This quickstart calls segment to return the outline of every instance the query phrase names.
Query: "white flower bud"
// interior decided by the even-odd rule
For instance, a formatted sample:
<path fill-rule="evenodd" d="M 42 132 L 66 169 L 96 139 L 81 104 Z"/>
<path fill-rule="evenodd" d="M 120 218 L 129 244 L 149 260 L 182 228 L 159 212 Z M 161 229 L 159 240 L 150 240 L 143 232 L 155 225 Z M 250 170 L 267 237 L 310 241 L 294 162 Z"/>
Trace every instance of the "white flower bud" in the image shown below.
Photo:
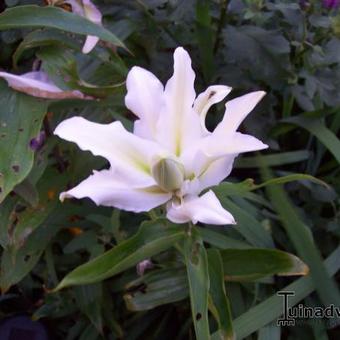
<path fill-rule="evenodd" d="M 176 161 L 172 159 L 168 158 L 163 158 L 155 163 L 152 168 L 152 174 L 158 185 L 165 191 L 170 192 L 175 190 L 180 189 L 184 179 L 184 169 L 183 165 Z"/>

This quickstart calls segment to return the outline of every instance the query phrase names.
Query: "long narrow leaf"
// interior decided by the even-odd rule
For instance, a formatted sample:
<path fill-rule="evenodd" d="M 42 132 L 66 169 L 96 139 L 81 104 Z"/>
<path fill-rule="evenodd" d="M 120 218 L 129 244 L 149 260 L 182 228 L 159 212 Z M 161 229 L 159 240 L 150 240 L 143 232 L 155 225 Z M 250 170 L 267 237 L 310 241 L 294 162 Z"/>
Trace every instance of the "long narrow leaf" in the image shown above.
<path fill-rule="evenodd" d="M 340 142 L 336 135 L 329 129 L 325 125 L 320 119 L 316 119 L 305 117 L 300 115 L 300 116 L 293 117 L 285 120 L 287 122 L 295 124 L 307 130 L 312 134 L 316 136 L 325 147 L 332 153 L 336 160 L 340 163 Z"/>
<path fill-rule="evenodd" d="M 198 229 L 203 240 L 203 241 L 208 243 L 218 248 L 223 249 L 231 248 L 234 249 L 247 249 L 252 247 L 251 245 L 243 241 L 238 240 L 224 235 L 219 232 L 206 228 L 198 227 Z"/>
<path fill-rule="evenodd" d="M 237 231 L 250 243 L 254 246 L 265 248 L 274 248 L 274 243 L 271 236 L 264 228 L 259 221 L 249 213 L 243 209 L 238 206 L 228 198 L 218 192 L 216 192 L 223 206 L 229 211 L 230 211 L 235 218 L 237 222 L 237 227 L 234 229 Z"/>
<path fill-rule="evenodd" d="M 190 236 L 185 239 L 184 246 L 184 254 L 189 284 L 190 298 L 192 314 L 197 340 L 209 340 L 210 338 L 208 315 L 208 301 L 210 280 L 209 278 L 207 254 L 202 241 L 197 231 L 193 229 Z"/>
<path fill-rule="evenodd" d="M 221 339 L 228 340 L 235 339 L 235 335 L 233 329 L 232 317 L 231 312 L 230 303 L 226 293 L 224 281 L 224 275 L 222 259 L 220 253 L 214 249 L 208 251 L 209 276 L 210 280 L 210 309 L 218 322 L 219 328 L 221 335 Z"/>
<path fill-rule="evenodd" d="M 84 35 L 91 35 L 96 36 L 103 40 L 124 48 L 125 46 L 115 35 L 103 27 L 95 24 L 92 22 L 80 16 L 56 7 L 47 6 L 43 7 L 32 5 L 25 6 L 19 6 L 8 9 L 0 15 L 0 30 L 5 30 L 17 28 L 34 28 L 47 27 Z"/>
<path fill-rule="evenodd" d="M 302 259 L 309 266 L 311 275 L 320 298 L 324 305 L 336 304 L 340 305 L 340 296 L 338 288 L 328 274 L 322 262 L 322 259 L 318 250 L 313 240 L 311 232 L 308 228 L 300 219 L 292 205 L 288 196 L 280 186 L 273 185 L 266 188 L 272 203 L 279 215 L 281 222 L 299 255 Z M 263 166 L 262 171 L 263 177 L 268 180 L 271 176 L 270 170 Z"/>
<path fill-rule="evenodd" d="M 34 155 L 34 151 L 30 146 L 30 141 L 38 136 L 44 116 L 47 110 L 47 103 L 17 92 L 10 89 L 4 81 L 0 81 L 0 88 L 1 93 L 0 104 L 0 134 L 1 138 L 0 145 L 0 204 L 13 188 L 17 184 L 24 180 L 29 173 L 33 165 Z"/>
<path fill-rule="evenodd" d="M 300 150 L 298 151 L 284 152 L 276 154 L 264 155 L 263 158 L 263 162 L 268 166 L 279 166 L 287 164 L 295 163 L 307 160 L 310 156 L 309 152 L 305 150 Z M 252 168 L 259 167 L 260 165 L 256 157 L 242 157 L 237 160 L 234 167 L 241 168 Z"/>
<path fill-rule="evenodd" d="M 121 243 L 102 255 L 82 265 L 75 269 L 64 278 L 55 289 L 55 291 L 71 285 L 79 285 L 93 283 L 101 281 L 137 264 L 139 262 L 169 248 L 174 244 L 183 238 L 184 234 L 183 228 L 179 226 L 165 227 L 163 224 L 159 223 L 145 223 L 136 235 Z"/>
<path fill-rule="evenodd" d="M 123 296 L 128 309 L 134 311 L 139 311 L 152 309 L 158 306 L 179 301 L 187 298 L 189 293 L 187 276 L 184 268 L 172 268 L 170 269 L 166 269 L 154 270 L 149 273 L 144 275 L 140 278 L 129 283 L 126 287 L 129 291 Z M 143 284 L 143 290 L 141 291 L 137 289 Z"/>
<path fill-rule="evenodd" d="M 300 259 L 293 255 L 276 249 L 229 249 L 221 250 L 220 254 L 223 265 L 225 278 L 228 281 L 250 281 L 276 274 L 285 276 L 296 275 L 306 275 L 308 272 L 308 268 Z"/>
<path fill-rule="evenodd" d="M 239 183 L 225 182 L 220 183 L 218 186 L 214 187 L 214 191 L 221 195 L 225 195 L 230 196 L 235 195 L 242 196 L 247 193 L 270 185 L 277 184 L 282 184 L 289 183 L 295 181 L 310 181 L 323 186 L 329 188 L 328 184 L 321 180 L 311 175 L 298 173 L 294 173 L 289 175 L 272 178 L 264 182 L 259 184 L 255 184 L 253 179 L 249 178 Z"/>
<path fill-rule="evenodd" d="M 243 339 L 276 319 L 283 314 L 282 303 L 282 297 L 275 294 L 269 298 L 252 308 L 243 314 L 234 321 L 234 327 L 238 340 Z M 282 289 L 282 291 L 293 291 L 295 295 L 289 297 L 290 306 L 294 306 L 314 291 L 315 287 L 311 277 L 307 276 L 299 279 Z M 329 275 L 334 275 L 340 268 L 340 245 L 326 260 L 324 263 Z M 219 333 L 215 332 L 212 336 L 212 340 L 219 340 Z"/>

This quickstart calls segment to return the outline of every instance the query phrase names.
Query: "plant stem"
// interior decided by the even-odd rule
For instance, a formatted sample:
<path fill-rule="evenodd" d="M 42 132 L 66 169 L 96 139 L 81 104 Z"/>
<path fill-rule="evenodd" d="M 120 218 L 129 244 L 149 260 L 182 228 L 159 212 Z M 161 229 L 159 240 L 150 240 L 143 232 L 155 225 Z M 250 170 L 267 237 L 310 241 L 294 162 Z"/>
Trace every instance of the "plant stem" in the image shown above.
<path fill-rule="evenodd" d="M 156 213 L 154 209 L 153 209 L 149 211 L 148 214 L 151 220 L 154 221 L 158 219 L 158 215 Z"/>
<path fill-rule="evenodd" d="M 188 222 L 188 229 L 187 230 L 188 236 L 191 236 L 192 232 L 192 230 L 194 227 L 194 226 L 192 222 Z"/>

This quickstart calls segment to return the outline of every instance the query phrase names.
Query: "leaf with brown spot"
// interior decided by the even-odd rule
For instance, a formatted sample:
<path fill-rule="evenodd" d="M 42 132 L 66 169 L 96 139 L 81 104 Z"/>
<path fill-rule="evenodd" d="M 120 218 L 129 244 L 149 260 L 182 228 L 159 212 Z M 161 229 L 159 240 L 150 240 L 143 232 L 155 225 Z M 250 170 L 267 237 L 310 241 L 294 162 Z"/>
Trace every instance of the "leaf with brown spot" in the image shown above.
<path fill-rule="evenodd" d="M 11 190 L 28 175 L 33 165 L 34 153 L 29 146 L 30 140 L 36 136 L 40 130 L 44 116 L 47 110 L 47 102 L 38 100 L 10 89 L 4 81 L 0 81 L 0 88 L 1 93 L 0 102 L 0 135 L 2 136 L 0 146 L 0 172 L 3 176 L 0 176 L 0 204 Z M 17 131 L 24 126 L 26 128 L 22 131 Z"/>

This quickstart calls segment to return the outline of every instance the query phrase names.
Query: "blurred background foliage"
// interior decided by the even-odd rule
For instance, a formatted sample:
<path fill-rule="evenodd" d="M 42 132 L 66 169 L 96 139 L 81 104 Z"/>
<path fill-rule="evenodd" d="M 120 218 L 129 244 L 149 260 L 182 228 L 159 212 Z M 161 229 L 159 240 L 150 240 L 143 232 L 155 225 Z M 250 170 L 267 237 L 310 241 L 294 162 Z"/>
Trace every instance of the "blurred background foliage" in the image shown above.
<path fill-rule="evenodd" d="M 43 321 L 53 339 L 82 340 L 111 339 L 194 339 L 187 282 L 183 272 L 183 264 L 174 250 L 168 250 L 152 258 L 153 268 L 140 277 L 135 267 L 101 283 L 68 289 L 52 294 L 48 292 L 70 271 L 134 234 L 142 221 L 150 220 L 147 214 L 136 215 L 96 206 L 88 200 L 59 202 L 57 194 L 88 176 L 91 170 L 106 167 L 105 161 L 53 137 L 52 132 L 57 123 L 69 116 L 80 115 L 97 122 L 109 122 L 118 118 L 129 129 L 133 116 L 124 106 L 125 87 L 123 83 L 128 70 L 133 65 L 144 66 L 164 81 L 172 74 L 172 54 L 175 47 L 184 46 L 190 53 L 196 75 L 196 91 L 200 93 L 208 84 L 226 84 L 234 88 L 230 98 L 254 90 L 265 90 L 268 94 L 242 126 L 242 130 L 258 137 L 271 147 L 260 156 L 250 154 L 239 158 L 228 181 L 238 182 L 250 177 L 259 183 L 274 177 L 300 173 L 312 175 L 328 183 L 330 189 L 304 180 L 260 189 L 255 192 L 232 190 L 224 183 L 215 190 L 225 207 L 231 211 L 240 225 L 234 228 L 201 226 L 204 242 L 219 249 L 260 247 L 281 249 L 298 255 L 310 266 L 311 274 L 301 279 L 269 276 L 258 280 L 238 282 L 227 281 L 226 288 L 231 304 L 234 327 L 238 339 L 339 339 L 339 329 L 326 320 L 282 328 L 276 326 L 275 320 L 282 312 L 282 302 L 275 292 L 288 286 L 297 293 L 292 303 L 303 302 L 308 306 L 339 304 L 339 292 L 334 284 L 340 264 L 339 236 L 340 143 L 337 137 L 340 127 L 340 17 L 337 1 L 197 0 L 95 0 L 95 4 L 103 14 L 103 26 L 125 43 L 127 50 L 102 41 L 88 56 L 81 53 L 83 36 L 50 27 L 36 28 L 32 23 L 40 17 L 39 8 L 32 19 L 23 18 L 16 29 L 0 20 L 1 44 L 0 65 L 3 70 L 19 74 L 41 68 L 62 88 L 79 90 L 98 99 L 90 101 L 74 100 L 40 100 L 12 91 L 1 79 L 0 118 L 0 172 L 6 174 L 9 195 L 2 192 L 0 213 L 1 273 L 0 313 L 2 318 L 18 314 L 27 314 Z M 0 10 L 29 4 L 48 6 L 41 0 L 5 0 Z M 223 116 L 223 103 L 208 113 L 208 127 L 212 129 Z M 218 328 L 211 319 L 211 329 Z"/>

